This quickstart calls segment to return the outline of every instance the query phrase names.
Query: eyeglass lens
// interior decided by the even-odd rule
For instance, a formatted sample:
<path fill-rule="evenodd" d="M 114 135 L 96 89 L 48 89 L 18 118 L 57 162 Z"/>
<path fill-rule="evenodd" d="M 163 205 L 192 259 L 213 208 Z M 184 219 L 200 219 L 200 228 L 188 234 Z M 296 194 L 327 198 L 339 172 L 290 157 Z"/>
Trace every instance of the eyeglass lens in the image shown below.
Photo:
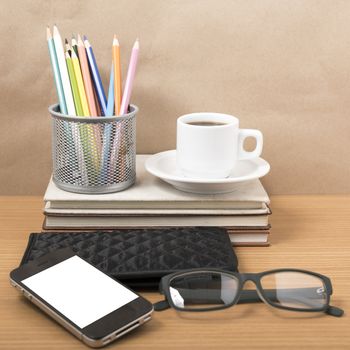
<path fill-rule="evenodd" d="M 238 292 L 239 282 L 236 277 L 224 273 L 208 272 L 194 272 L 175 277 L 171 282 L 170 280 L 169 289 L 172 300 L 175 306 L 182 309 L 207 309 L 214 308 L 231 304 L 234 300 Z"/>
<path fill-rule="evenodd" d="M 315 309 L 321 309 L 327 304 L 327 296 L 326 287 L 322 279 L 316 276 L 307 273 L 286 271 L 287 272 L 278 272 L 265 275 L 261 278 L 261 284 L 264 292 L 264 296 L 271 304 L 283 307 L 288 307 L 296 309 L 302 309 L 306 310 Z"/>

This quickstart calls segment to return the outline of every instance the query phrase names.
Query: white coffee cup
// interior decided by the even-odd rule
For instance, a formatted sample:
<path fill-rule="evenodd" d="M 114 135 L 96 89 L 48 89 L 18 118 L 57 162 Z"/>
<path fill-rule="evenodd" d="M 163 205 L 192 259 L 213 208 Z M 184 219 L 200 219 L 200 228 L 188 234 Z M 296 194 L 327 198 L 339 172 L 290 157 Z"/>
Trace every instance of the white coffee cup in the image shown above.
<path fill-rule="evenodd" d="M 239 160 L 256 158 L 260 156 L 263 148 L 263 138 L 262 134 L 259 130 L 251 129 L 239 129 L 239 119 L 231 115 L 216 113 L 193 113 L 181 116 L 177 120 L 177 139 L 176 158 L 178 170 L 186 177 L 206 179 L 218 179 L 228 177 Z M 250 152 L 244 150 L 244 140 L 248 137 L 254 137 L 256 140 L 256 148 Z"/>

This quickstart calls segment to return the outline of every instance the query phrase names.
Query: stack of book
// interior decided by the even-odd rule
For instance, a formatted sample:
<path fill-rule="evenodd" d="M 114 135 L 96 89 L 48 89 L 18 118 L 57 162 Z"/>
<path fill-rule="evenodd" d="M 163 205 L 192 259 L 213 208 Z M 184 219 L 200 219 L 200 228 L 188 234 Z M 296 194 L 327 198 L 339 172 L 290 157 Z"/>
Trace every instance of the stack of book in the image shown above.
<path fill-rule="evenodd" d="M 248 246 L 265 246 L 269 245 L 268 237 L 270 229 L 268 217 L 271 213 L 269 206 L 269 198 L 260 181 L 255 180 L 239 184 L 234 192 L 225 194 L 203 195 L 178 191 L 168 184 L 156 178 L 145 170 L 144 165 L 147 156 L 138 154 L 136 167 L 137 175 L 137 180 L 134 186 L 124 191 L 110 194 L 80 194 L 67 192 L 58 188 L 51 179 L 44 197 L 45 205 L 44 211 L 45 219 L 43 226 L 44 230 L 88 230 L 142 227 L 197 226 L 217 226 L 227 228 L 233 245 Z"/>

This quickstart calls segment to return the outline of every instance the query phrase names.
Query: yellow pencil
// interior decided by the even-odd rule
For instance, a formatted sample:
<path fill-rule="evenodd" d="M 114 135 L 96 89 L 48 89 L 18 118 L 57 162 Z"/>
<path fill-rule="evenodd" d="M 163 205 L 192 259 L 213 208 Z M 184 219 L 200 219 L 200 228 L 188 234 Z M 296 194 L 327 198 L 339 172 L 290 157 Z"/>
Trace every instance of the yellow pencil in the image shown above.
<path fill-rule="evenodd" d="M 90 113 L 87 99 L 85 90 L 81 71 L 78 57 L 77 56 L 74 49 L 71 52 L 71 58 L 74 70 L 74 72 L 78 88 L 81 104 L 84 116 L 90 116 Z"/>
<path fill-rule="evenodd" d="M 120 113 L 121 102 L 122 98 L 121 82 L 121 78 L 120 57 L 120 50 L 119 43 L 116 37 L 116 35 L 114 35 L 112 48 L 112 52 L 114 68 L 114 94 L 115 114 L 117 117 Z"/>

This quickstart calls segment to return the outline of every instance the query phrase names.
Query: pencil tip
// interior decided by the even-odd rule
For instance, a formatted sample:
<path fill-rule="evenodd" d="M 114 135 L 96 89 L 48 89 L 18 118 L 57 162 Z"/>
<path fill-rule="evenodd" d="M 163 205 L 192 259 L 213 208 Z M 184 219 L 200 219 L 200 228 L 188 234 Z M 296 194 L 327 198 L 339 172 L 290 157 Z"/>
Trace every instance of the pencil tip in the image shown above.
<path fill-rule="evenodd" d="M 82 40 L 80 34 L 77 35 L 78 39 L 78 45 L 83 45 L 83 41 Z"/>
<path fill-rule="evenodd" d="M 134 44 L 134 48 L 139 48 L 139 41 L 137 38 Z"/>
<path fill-rule="evenodd" d="M 83 36 L 84 42 L 85 43 L 83 43 L 86 49 L 88 49 L 92 46 L 91 45 L 88 40 L 86 36 L 85 35 Z"/>
<path fill-rule="evenodd" d="M 48 41 L 50 38 L 51 40 L 52 34 L 51 36 L 51 31 L 49 26 L 47 26 L 47 32 L 46 30 L 47 36 Z"/>
<path fill-rule="evenodd" d="M 117 35 L 114 35 L 113 40 L 113 44 L 111 45 L 118 46 L 119 46 L 119 42 L 116 36 Z"/>
<path fill-rule="evenodd" d="M 68 44 L 68 41 L 66 37 L 65 40 L 65 44 Z"/>

